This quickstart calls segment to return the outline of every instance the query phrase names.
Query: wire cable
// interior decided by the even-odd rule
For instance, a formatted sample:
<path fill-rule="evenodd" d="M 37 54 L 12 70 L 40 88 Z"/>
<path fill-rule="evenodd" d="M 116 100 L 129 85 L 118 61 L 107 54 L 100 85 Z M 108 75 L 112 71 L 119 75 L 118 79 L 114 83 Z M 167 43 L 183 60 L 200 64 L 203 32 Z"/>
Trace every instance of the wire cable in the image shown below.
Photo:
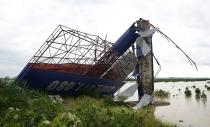
<path fill-rule="evenodd" d="M 193 66 L 193 64 L 198 72 L 198 69 L 196 63 L 183 51 L 172 39 L 162 32 L 163 31 L 158 30 L 158 31 L 162 36 L 164 38 L 169 42 L 173 43 L 175 46 L 177 48 L 185 55 L 192 66 Z M 151 24 L 150 24 L 154 29 L 155 27 L 155 26 Z"/>

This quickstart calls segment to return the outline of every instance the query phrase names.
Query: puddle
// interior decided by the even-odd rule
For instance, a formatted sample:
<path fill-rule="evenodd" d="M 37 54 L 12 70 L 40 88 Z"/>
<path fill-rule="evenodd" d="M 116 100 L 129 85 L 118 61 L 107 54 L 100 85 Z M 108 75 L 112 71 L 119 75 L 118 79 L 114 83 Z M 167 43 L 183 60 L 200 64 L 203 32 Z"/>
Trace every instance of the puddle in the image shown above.
<path fill-rule="evenodd" d="M 160 89 L 168 91 L 170 91 L 171 94 L 169 98 L 164 100 L 170 102 L 170 105 L 166 106 L 160 106 L 155 108 L 155 112 L 154 113 L 157 118 L 163 121 L 167 121 L 171 123 L 173 123 L 179 126 L 186 127 L 210 127 L 210 91 L 207 91 L 205 87 L 206 83 L 209 87 L 210 85 L 205 81 L 198 81 L 194 82 L 163 82 L 155 83 L 155 90 Z M 193 85 L 197 86 L 195 87 L 201 89 L 201 93 L 204 90 L 207 96 L 207 99 L 203 100 L 204 99 L 199 99 L 195 97 L 195 88 L 193 88 Z M 185 97 L 184 91 L 187 86 L 192 92 L 192 93 L 191 97 Z"/>

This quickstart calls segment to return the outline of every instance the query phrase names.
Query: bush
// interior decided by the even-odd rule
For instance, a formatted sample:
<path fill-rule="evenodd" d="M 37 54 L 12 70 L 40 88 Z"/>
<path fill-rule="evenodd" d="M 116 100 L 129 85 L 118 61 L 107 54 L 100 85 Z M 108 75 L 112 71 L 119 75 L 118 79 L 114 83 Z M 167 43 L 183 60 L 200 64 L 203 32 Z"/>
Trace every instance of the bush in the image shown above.
<path fill-rule="evenodd" d="M 196 88 L 195 91 L 196 94 L 200 94 L 201 92 L 199 88 Z"/>
<path fill-rule="evenodd" d="M 204 93 L 206 92 L 202 92 L 201 97 L 202 99 L 206 99 L 207 97 L 208 96 Z"/>
<path fill-rule="evenodd" d="M 170 93 L 167 91 L 165 91 L 161 89 L 159 90 L 154 91 L 154 95 L 157 97 L 163 98 L 168 97 L 169 97 Z"/>
<path fill-rule="evenodd" d="M 192 95 L 191 90 L 187 89 L 189 88 L 187 86 L 184 93 L 186 94 L 184 95 L 188 97 Z"/>

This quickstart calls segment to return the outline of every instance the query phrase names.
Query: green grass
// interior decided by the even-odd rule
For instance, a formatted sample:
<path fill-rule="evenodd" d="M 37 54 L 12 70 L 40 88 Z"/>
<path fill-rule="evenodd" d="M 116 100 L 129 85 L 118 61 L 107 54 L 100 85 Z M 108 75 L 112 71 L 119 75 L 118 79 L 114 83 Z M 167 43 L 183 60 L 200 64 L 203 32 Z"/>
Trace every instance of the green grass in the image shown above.
<path fill-rule="evenodd" d="M 173 125 L 171 125 L 162 123 L 162 122 L 154 118 L 154 107 L 150 106 L 137 111 L 135 111 L 129 107 L 128 106 L 119 104 L 113 103 L 110 97 L 96 98 L 91 97 L 87 96 L 79 96 L 77 97 L 67 97 L 65 103 L 65 104 L 68 108 L 68 110 L 77 116 L 82 122 L 82 126 L 86 127 L 90 126 L 97 127 L 117 127 L 115 126 L 124 127 L 168 127 Z"/>
<path fill-rule="evenodd" d="M 65 100 L 63 104 L 58 102 L 54 102 L 50 99 L 46 93 L 34 90 L 30 90 L 26 87 L 20 87 L 21 84 L 18 84 L 13 81 L 9 80 L 1 79 L 0 82 L 0 126 L 3 127 L 74 127 L 72 126 L 79 127 L 137 127 L 168 127 L 173 126 L 169 124 L 163 123 L 159 120 L 155 119 L 154 114 L 154 107 L 150 106 L 137 111 L 135 111 L 122 103 L 114 103 L 111 97 L 100 97 L 98 96 L 94 97 L 83 95 L 73 97 L 65 96 Z"/>
<path fill-rule="evenodd" d="M 34 90 L 30 90 L 26 87 L 20 87 L 21 84 L 18 84 L 13 81 L 2 79 L 0 81 L 0 126 L 3 127 L 35 127 L 39 126 L 42 127 L 46 126 L 48 121 L 54 125 L 57 126 L 56 122 L 56 118 L 60 118 L 62 113 L 67 113 L 62 115 L 69 115 L 65 110 L 64 106 L 60 103 L 55 103 L 51 101 L 51 100 L 46 93 Z M 68 122 L 64 122 L 65 124 L 69 124 Z M 23 83 L 22 86 L 24 86 Z"/>

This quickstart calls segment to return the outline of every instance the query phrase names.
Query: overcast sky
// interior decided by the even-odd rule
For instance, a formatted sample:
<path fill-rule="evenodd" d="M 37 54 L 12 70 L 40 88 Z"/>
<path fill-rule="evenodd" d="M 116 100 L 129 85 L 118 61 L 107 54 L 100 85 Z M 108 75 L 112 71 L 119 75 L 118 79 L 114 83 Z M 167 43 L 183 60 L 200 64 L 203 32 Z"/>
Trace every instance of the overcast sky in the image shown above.
<path fill-rule="evenodd" d="M 93 34 L 99 35 L 102 37 L 108 36 L 108 40 L 112 42 L 116 41 L 119 36 L 135 21 L 140 18 L 148 19 L 154 25 L 158 27 L 175 41 L 180 47 L 184 49 L 189 56 L 197 63 L 199 71 L 196 71 L 194 67 L 191 66 L 185 56 L 171 44 L 164 40 L 160 35 L 156 33 L 153 38 L 154 50 L 155 54 L 162 66 L 162 70 L 159 75 L 159 77 L 210 77 L 210 18 L 209 11 L 210 13 L 210 1 L 206 0 L 143 0 L 64 0 L 0 0 L 0 77 L 9 76 L 17 76 L 29 60 L 48 37 L 58 24 L 62 24 L 81 31 Z"/>

